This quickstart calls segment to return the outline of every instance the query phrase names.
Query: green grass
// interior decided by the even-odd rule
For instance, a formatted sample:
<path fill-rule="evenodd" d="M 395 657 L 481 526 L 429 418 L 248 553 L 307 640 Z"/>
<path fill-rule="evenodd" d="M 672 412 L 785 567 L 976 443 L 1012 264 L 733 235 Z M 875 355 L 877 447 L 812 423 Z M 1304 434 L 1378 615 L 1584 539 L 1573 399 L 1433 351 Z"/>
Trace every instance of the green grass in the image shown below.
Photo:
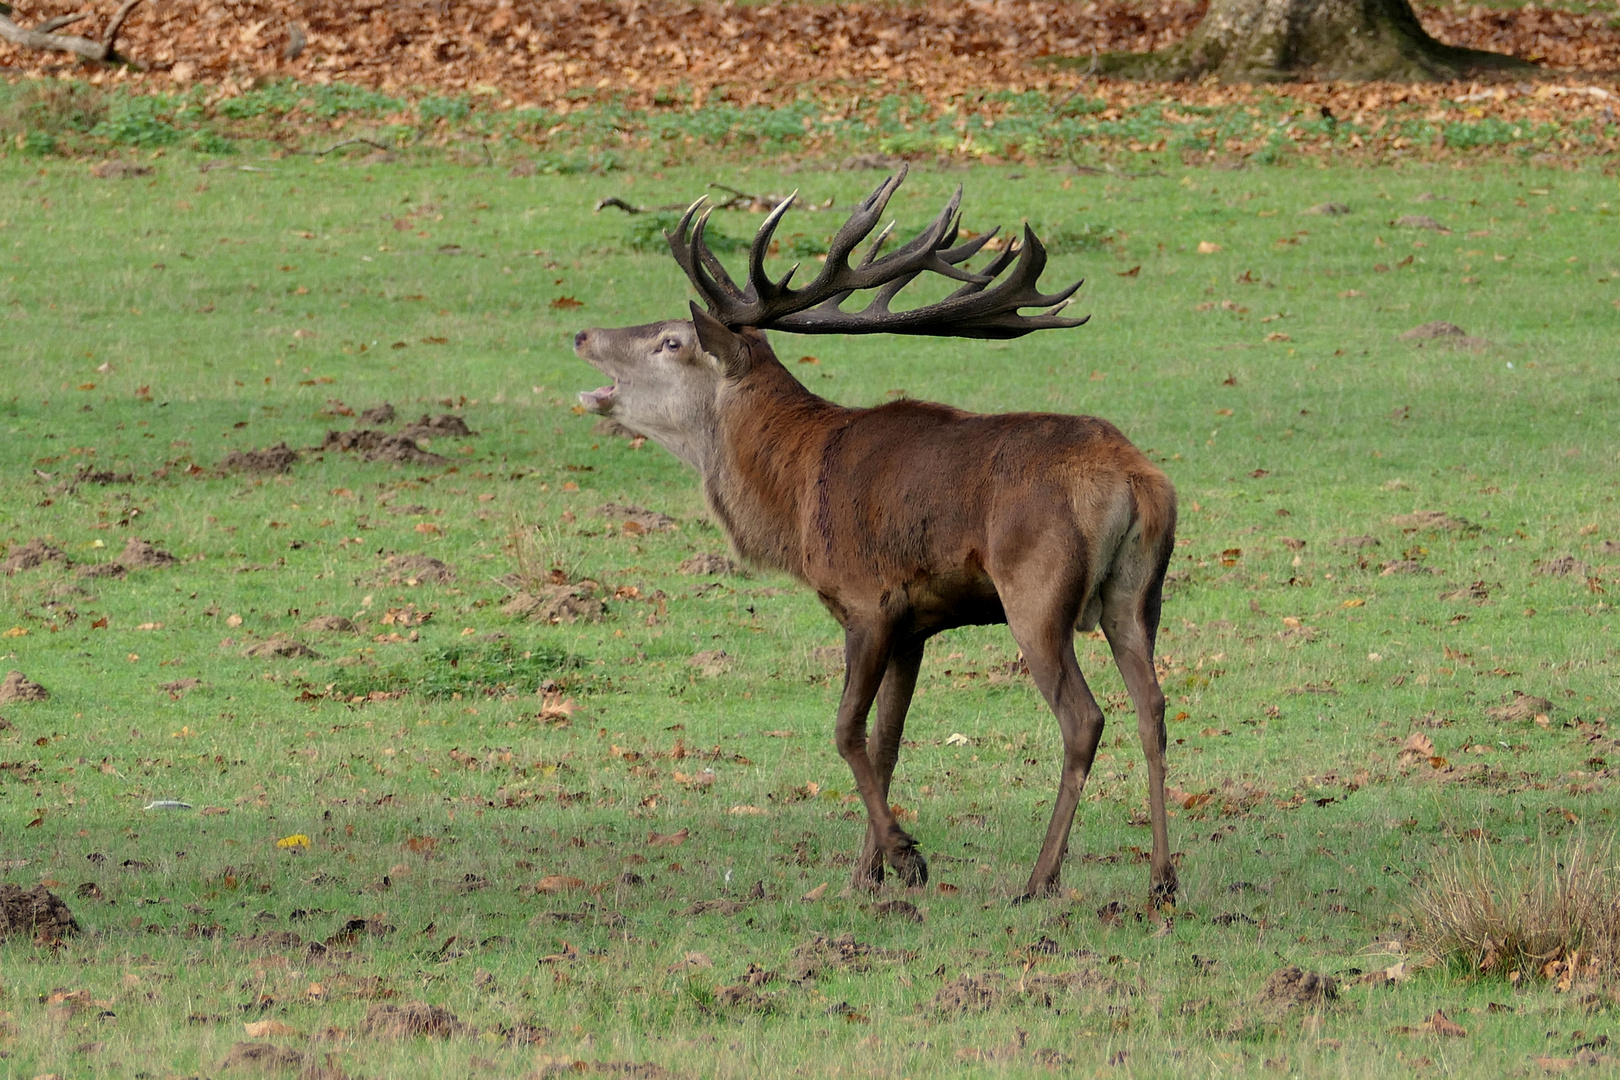
<path fill-rule="evenodd" d="M 1475 828 L 1505 848 L 1613 827 L 1611 693 L 1616 457 L 1614 178 L 1531 167 L 1195 170 L 1133 180 L 1025 166 L 915 173 L 892 206 L 903 227 L 920 225 L 961 181 L 972 228 L 1024 218 L 1077 239 L 1047 280 L 1084 276 L 1085 329 L 1006 342 L 776 339 L 782 356 L 820 394 L 858 404 L 902 391 L 979 410 L 1050 409 L 1108 416 L 1170 472 L 1184 510 L 1160 653 L 1171 703 L 1172 783 L 1209 799 L 1171 821 L 1185 896 L 1172 925 L 1139 916 L 1147 886 L 1139 749 L 1102 641 L 1077 642 L 1111 726 L 1079 818 L 1061 902 L 1011 906 L 1037 848 L 1059 760 L 1056 726 L 1028 682 L 990 675 L 1015 655 L 1002 629 L 957 630 L 931 646 L 895 790 L 948 893 L 910 895 L 926 922 L 876 917 L 867 898 L 839 896 L 862 825 L 829 735 L 839 680 L 812 651 L 838 639 L 810 594 L 773 576 L 692 578 L 674 568 L 692 552 L 724 550 L 690 476 L 661 451 L 594 434 L 571 394 L 600 380 L 570 353 L 574 330 L 678 315 L 688 294 L 669 258 L 643 252 L 624 216 L 590 209 L 607 193 L 648 205 L 686 202 L 712 181 L 833 200 L 838 211 L 792 214 L 783 229 L 819 241 L 877 174 L 780 174 L 748 161 L 619 175 L 510 177 L 490 168 L 291 159 L 205 173 L 178 151 L 147 177 L 107 182 L 59 159 L 0 161 L 0 534 L 10 543 L 48 536 L 79 564 L 110 560 L 136 534 L 181 557 L 180 566 L 88 581 L 55 567 L 0 578 L 9 667 L 49 687 L 50 702 L 5 706 L 0 777 L 8 881 L 54 881 L 88 931 L 52 950 L 15 938 L 0 946 L 0 1074 L 214 1076 L 248 1020 L 276 1019 L 302 1034 L 270 1040 L 334 1058 L 352 1076 L 522 1075 L 551 1061 L 655 1062 L 680 1075 L 1022 1076 L 1056 1050 L 1076 1075 L 1235 1075 L 1283 1064 L 1295 1075 L 1517 1075 L 1613 1027 L 1604 1001 L 1432 967 L 1393 987 L 1361 985 L 1352 972 L 1389 966 L 1413 882 Z M 385 399 L 407 420 L 454 405 L 478 434 L 431 443 L 452 465 L 396 467 L 311 451 L 285 476 L 218 475 L 225 453 L 280 443 L 307 448 Z M 603 583 L 607 622 L 537 627 L 500 614 L 509 575 L 542 576 L 553 564 Z M 447 1006 L 469 1029 L 444 1042 L 362 1036 L 359 1022 L 378 992 Z M 1340 1005 L 1302 1019 L 1255 1004 L 1266 975 L 1287 962 L 1346 978 Z M 794 950 L 817 935 L 846 935 L 893 953 L 795 985 Z M 984 1011 L 944 1014 L 930 1004 L 951 980 L 990 973 L 1007 992 Z M 394 930 L 334 944 L 324 956 L 242 939 L 275 928 L 320 941 L 368 915 Z M 449 584 L 390 583 L 387 554 L 426 553 L 457 568 Z M 1413 346 L 1396 335 L 1439 318 L 1493 343 L 1479 351 Z M 593 511 L 612 500 L 670 513 L 679 529 L 633 535 Z M 1549 723 L 1491 721 L 1484 712 L 1515 688 L 1555 701 Z M 778 972 L 762 1011 L 724 1001 L 751 963 Z M 321 656 L 251 661 L 242 649 L 277 633 L 299 636 Z M 1466 1039 L 1390 1033 L 1439 1009 L 1469 1029 Z M 1397 759 L 1417 723 L 1451 771 Z M 1475 526 L 1407 531 L 1390 519 L 1432 509 Z M 360 636 L 299 631 L 323 613 L 355 618 Z M 1568 553 L 1590 574 L 1536 576 L 1537 563 Z M 499 1033 L 522 1022 L 546 1029 L 545 1045 L 513 1045 Z M 705 677 L 688 658 L 721 648 L 732 670 Z M 85 463 L 134 482 L 67 485 Z M 1406 213 L 1432 214 L 1451 234 L 1391 226 Z M 91 1001 L 76 1012 L 40 999 L 77 989 Z M 376 689 L 409 694 L 358 706 L 335 699 Z M 758 216 L 724 213 L 728 234 L 749 236 Z M 1299 216 L 1326 200 L 1353 207 L 1344 217 Z M 1380 575 L 1404 555 L 1434 573 Z M 185 799 L 195 811 L 142 811 L 155 799 Z M 552 874 L 588 887 L 536 895 Z M 1489 600 L 1438 599 L 1480 581 Z M 202 684 L 176 698 L 157 687 L 185 677 Z M 1334 539 L 1364 533 L 1380 546 L 1345 550 Z M 746 907 L 682 915 L 716 898 Z M 1074 990 L 1038 980 L 1090 972 Z M 686 828 L 681 846 L 645 843 Z"/>

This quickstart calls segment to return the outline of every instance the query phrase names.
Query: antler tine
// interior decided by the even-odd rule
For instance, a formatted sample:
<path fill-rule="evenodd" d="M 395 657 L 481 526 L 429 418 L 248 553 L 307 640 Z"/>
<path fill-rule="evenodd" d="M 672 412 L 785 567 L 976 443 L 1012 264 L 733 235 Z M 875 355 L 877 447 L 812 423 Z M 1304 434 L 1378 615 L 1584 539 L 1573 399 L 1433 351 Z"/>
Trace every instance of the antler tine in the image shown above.
<path fill-rule="evenodd" d="M 896 223 L 892 221 L 883 228 L 879 234 L 872 242 L 860 265 L 864 267 L 874 261 L 880 252 L 882 247 L 894 230 Z"/>
<path fill-rule="evenodd" d="M 772 210 L 760 227 L 751 246 L 749 260 L 748 287 L 753 299 L 768 308 L 772 302 L 787 291 L 787 285 L 798 268 L 797 263 L 778 282 L 772 282 L 764 268 L 764 259 L 768 252 L 773 235 L 782 218 L 798 197 L 798 189 L 792 193 Z"/>
<path fill-rule="evenodd" d="M 894 192 L 904 180 L 908 172 L 908 165 L 903 163 L 897 173 L 888 178 L 859 204 L 844 225 L 839 229 L 830 242 L 824 270 L 818 277 L 820 281 L 847 269 L 847 258 L 862 239 L 866 237 L 881 218 Z"/>
<path fill-rule="evenodd" d="M 699 292 L 714 306 L 721 295 L 740 300 L 742 295 L 721 263 L 704 242 L 703 236 L 712 208 L 703 209 L 708 197 L 704 195 L 690 205 L 673 231 L 666 232 L 665 237 L 675 258 Z"/>

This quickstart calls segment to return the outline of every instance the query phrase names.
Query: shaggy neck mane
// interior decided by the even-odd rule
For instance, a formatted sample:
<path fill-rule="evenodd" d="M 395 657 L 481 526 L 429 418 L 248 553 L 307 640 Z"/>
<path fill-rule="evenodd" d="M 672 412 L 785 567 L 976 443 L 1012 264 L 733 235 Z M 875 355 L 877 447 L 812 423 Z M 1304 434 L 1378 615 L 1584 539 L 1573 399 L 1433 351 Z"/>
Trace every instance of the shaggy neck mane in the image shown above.
<path fill-rule="evenodd" d="M 704 491 L 710 507 L 742 555 L 751 562 L 785 571 L 804 580 L 805 564 L 803 545 L 806 494 L 813 491 L 826 438 L 851 411 L 817 397 L 796 380 L 777 359 L 762 334 L 749 330 L 739 335 L 752 357 L 746 376 L 722 390 L 718 403 L 718 445 L 704 477 Z"/>

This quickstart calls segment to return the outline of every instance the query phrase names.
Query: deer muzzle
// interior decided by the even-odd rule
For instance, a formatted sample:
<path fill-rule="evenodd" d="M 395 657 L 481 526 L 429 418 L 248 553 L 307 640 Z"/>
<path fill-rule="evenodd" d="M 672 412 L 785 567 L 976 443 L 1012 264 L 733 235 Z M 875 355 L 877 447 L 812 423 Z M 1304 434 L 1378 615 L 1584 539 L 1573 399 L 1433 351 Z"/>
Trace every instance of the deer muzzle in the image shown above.
<path fill-rule="evenodd" d="M 600 415 L 606 415 L 612 407 L 618 387 L 616 376 L 612 384 L 592 390 L 579 392 L 577 398 L 581 405 L 587 412 Z M 574 344 L 576 355 L 608 374 L 592 353 L 593 336 L 591 330 L 581 330 L 575 335 Z"/>

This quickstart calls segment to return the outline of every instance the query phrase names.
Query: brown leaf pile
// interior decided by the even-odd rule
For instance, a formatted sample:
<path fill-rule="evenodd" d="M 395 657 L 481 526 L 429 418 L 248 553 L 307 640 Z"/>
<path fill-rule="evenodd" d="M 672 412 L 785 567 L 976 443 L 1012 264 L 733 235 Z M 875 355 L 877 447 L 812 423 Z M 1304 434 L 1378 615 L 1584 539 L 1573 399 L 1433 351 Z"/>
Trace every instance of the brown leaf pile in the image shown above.
<path fill-rule="evenodd" d="M 1204 3 L 1059 2 L 1055 0 L 959 2 L 734 5 L 673 0 L 461 0 L 455 4 L 399 3 L 392 0 L 167 0 L 139 8 L 122 33 L 120 49 L 154 69 L 128 78 L 147 84 L 206 82 L 235 85 L 275 76 L 319 83 L 339 80 L 390 91 L 423 86 L 440 93 L 486 93 L 502 104 L 535 104 L 566 111 L 572 99 L 619 96 L 639 108 L 665 102 L 670 91 L 685 87 L 695 104 L 715 95 L 746 104 L 792 99 L 804 90 L 866 94 L 908 91 L 943 100 L 969 90 L 1051 89 L 1079 85 L 1080 73 L 1030 67 L 1031 58 L 1160 49 L 1183 38 L 1204 14 Z M 1541 61 L 1551 68 L 1592 73 L 1620 70 L 1620 33 L 1601 11 L 1586 15 L 1543 9 L 1494 10 L 1447 6 L 1420 10 L 1426 29 L 1446 43 L 1490 49 Z M 66 57 L 0 46 L 0 63 L 37 74 L 62 69 Z M 18 16 L 25 25 L 83 9 L 79 0 L 32 0 Z M 115 0 L 97 0 L 85 33 L 98 34 Z M 293 60 L 283 56 L 300 34 L 308 43 Z M 123 81 L 121 72 L 94 74 L 92 81 Z"/>

